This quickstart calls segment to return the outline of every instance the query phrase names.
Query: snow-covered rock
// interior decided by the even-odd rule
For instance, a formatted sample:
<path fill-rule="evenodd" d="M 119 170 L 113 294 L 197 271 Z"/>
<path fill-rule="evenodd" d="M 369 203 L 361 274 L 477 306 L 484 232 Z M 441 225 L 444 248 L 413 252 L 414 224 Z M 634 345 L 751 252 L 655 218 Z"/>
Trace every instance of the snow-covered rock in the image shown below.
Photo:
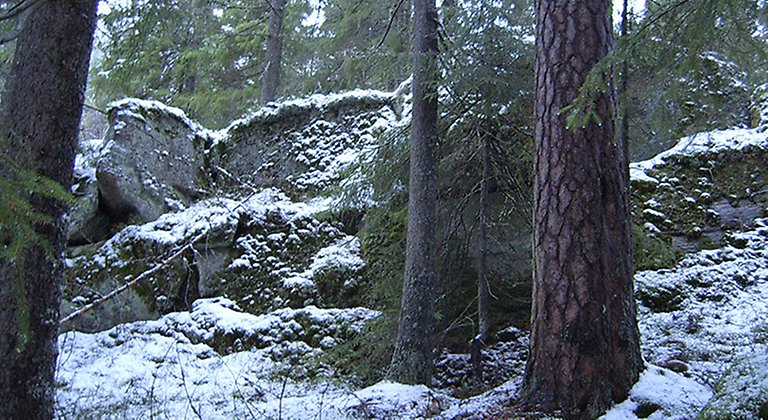
<path fill-rule="evenodd" d="M 241 312 L 234 302 L 220 298 L 196 301 L 191 312 L 171 313 L 157 320 L 124 324 L 96 334 L 69 332 L 59 336 L 59 358 L 56 377 L 58 418 L 187 418 L 305 418 L 311 413 L 332 415 L 356 410 L 361 401 L 341 384 L 312 384 L 308 381 L 314 377 L 329 377 L 333 373 L 315 360 L 323 351 L 320 342 L 327 347 L 339 344 L 360 332 L 366 322 L 378 316 L 377 312 L 362 308 L 324 310 L 310 307 L 297 310 L 285 309 L 259 317 Z M 329 403 L 323 407 L 324 396 Z"/>
<path fill-rule="evenodd" d="M 339 181 L 342 171 L 360 156 L 377 144 L 377 139 L 383 132 L 399 121 L 397 97 L 394 93 L 357 90 L 342 94 L 324 95 L 314 95 L 307 98 L 269 104 L 248 117 L 235 121 L 228 127 L 217 134 L 219 140 L 210 146 L 208 153 L 209 165 L 218 183 L 239 187 L 243 185 L 276 186 L 303 196 L 312 196 Z"/>
<path fill-rule="evenodd" d="M 631 163 L 630 168 L 633 199 L 633 222 L 640 226 L 646 226 L 650 223 L 657 231 L 644 230 L 644 234 L 662 240 L 678 251 L 689 252 L 725 245 L 728 232 L 750 229 L 755 218 L 768 216 L 768 131 L 761 129 L 749 129 L 739 128 L 702 133 L 681 139 L 674 147 L 646 161 Z"/>
<path fill-rule="evenodd" d="M 106 239 L 121 224 L 151 222 L 164 213 L 181 210 L 203 198 L 223 194 L 246 194 L 255 188 L 279 187 L 292 194 L 310 198 L 337 182 L 351 164 L 374 147 L 382 133 L 400 121 L 403 99 L 395 93 L 357 90 L 342 94 L 320 95 L 269 105 L 219 131 L 208 130 L 191 120 L 180 110 L 155 101 L 126 99 L 110 104 L 108 130 L 98 149 L 85 151 L 78 156 L 79 172 L 74 189 L 79 198 L 71 217 L 70 239 L 74 244 L 91 243 Z"/>
<path fill-rule="evenodd" d="M 763 419 L 768 418 L 768 367 L 768 349 L 765 345 L 756 349 L 753 353 L 736 362 L 724 377 L 718 381 L 715 387 L 715 396 L 708 404 L 699 418 L 709 420 L 728 418 L 758 418 Z"/>
<path fill-rule="evenodd" d="M 131 221 L 148 222 L 156 219 L 164 213 L 182 209 L 205 195 L 202 188 L 208 175 L 202 163 L 205 132 L 200 126 L 188 119 L 180 109 L 169 107 L 158 102 L 135 99 L 127 99 L 110 104 L 108 112 L 109 126 L 96 165 L 96 174 L 100 196 L 100 204 L 114 221 L 125 223 Z"/>
<path fill-rule="evenodd" d="M 650 363 L 662 366 L 672 361 L 683 361 L 689 368 L 685 374 L 712 387 L 735 361 L 751 353 L 765 342 L 768 327 L 768 219 L 759 219 L 755 230 L 733 235 L 733 245 L 719 249 L 703 251 L 687 256 L 674 269 L 640 272 L 635 277 L 639 307 L 639 321 L 643 344 L 644 356 Z"/>
<path fill-rule="evenodd" d="M 343 94 L 321 95 L 269 105 L 215 133 L 190 120 L 181 110 L 152 101 L 128 99 L 111 104 L 109 111 L 110 125 L 103 142 L 78 156 L 77 185 L 73 188 L 80 198 L 70 219 L 70 243 L 85 246 L 71 250 L 63 313 L 69 313 L 137 277 L 203 233 L 204 238 L 180 258 L 163 268 L 148 280 L 76 322 L 75 327 L 96 330 L 133 320 L 150 319 L 171 311 L 186 309 L 197 297 L 227 294 L 247 310 L 262 313 L 288 306 L 325 305 L 348 306 L 360 302 L 362 264 L 358 239 L 346 236 L 334 224 L 317 220 L 313 214 L 329 210 L 328 199 L 309 200 L 341 178 L 345 170 L 375 145 L 380 134 L 399 122 L 402 97 L 395 93 L 372 91 L 354 91 Z M 293 202 L 271 185 L 308 200 L 310 204 Z"/>
<path fill-rule="evenodd" d="M 263 313 L 286 307 L 300 308 L 309 305 L 340 305 L 343 299 L 349 307 L 357 300 L 353 296 L 361 291 L 360 274 L 364 268 L 357 239 L 344 234 L 331 224 L 317 220 L 313 214 L 327 209 L 324 201 L 317 201 L 315 206 L 293 202 L 277 190 L 267 189 L 241 200 L 219 198 L 203 200 L 180 212 L 166 214 L 151 223 L 127 226 L 103 245 L 80 248 L 78 253 L 67 260 L 68 280 L 62 312 L 67 314 L 114 290 L 152 268 L 197 238 L 194 246 L 147 279 L 67 326 L 90 331 L 105 329 L 123 322 L 155 318 L 164 313 L 188 309 L 196 298 L 227 295 L 251 313 Z"/>

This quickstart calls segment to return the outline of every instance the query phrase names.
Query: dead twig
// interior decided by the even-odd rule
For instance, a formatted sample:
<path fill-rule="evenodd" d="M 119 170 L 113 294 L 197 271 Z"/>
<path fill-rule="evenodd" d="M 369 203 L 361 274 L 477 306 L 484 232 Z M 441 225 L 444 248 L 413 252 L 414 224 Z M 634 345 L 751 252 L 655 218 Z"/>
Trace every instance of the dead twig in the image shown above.
<path fill-rule="evenodd" d="M 207 232 L 200 234 L 172 255 L 154 267 L 142 273 L 137 277 L 95 301 L 68 315 L 60 320 L 60 326 L 88 312 L 110 300 L 124 291 L 138 284 L 138 283 L 162 269 L 184 254 L 187 250 L 192 249 L 194 244 L 201 239 L 206 236 Z"/>

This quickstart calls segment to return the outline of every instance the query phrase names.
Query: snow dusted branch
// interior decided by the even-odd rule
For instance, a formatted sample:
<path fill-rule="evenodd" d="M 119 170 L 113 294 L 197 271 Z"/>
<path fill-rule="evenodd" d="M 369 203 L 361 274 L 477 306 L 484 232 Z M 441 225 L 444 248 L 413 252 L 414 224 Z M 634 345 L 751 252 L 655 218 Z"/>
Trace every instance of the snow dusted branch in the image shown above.
<path fill-rule="evenodd" d="M 205 236 L 207 232 L 203 232 L 197 236 L 172 255 L 157 265 L 142 273 L 134 279 L 124 284 L 106 295 L 74 312 L 61 319 L 59 324 L 62 325 L 80 316 L 107 302 L 119 294 L 128 289 L 167 266 L 175 260 L 184 254 L 187 250 L 192 249 L 194 244 Z"/>

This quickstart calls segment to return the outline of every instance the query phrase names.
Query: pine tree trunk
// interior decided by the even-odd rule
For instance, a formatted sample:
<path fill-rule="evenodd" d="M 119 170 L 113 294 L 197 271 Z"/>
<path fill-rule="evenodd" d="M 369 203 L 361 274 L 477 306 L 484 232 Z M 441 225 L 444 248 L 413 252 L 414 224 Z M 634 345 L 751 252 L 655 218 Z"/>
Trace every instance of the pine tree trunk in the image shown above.
<path fill-rule="evenodd" d="M 270 7 L 268 34 L 265 56 L 265 68 L 262 80 L 261 103 L 267 103 L 276 99 L 278 90 L 281 82 L 282 66 L 283 23 L 285 14 L 286 0 L 268 0 Z"/>
<path fill-rule="evenodd" d="M 432 339 L 434 328 L 434 297 L 436 286 L 435 264 L 436 244 L 436 206 L 437 94 L 436 69 L 437 47 L 437 14 L 434 0 L 415 0 L 413 4 L 414 18 L 414 50 L 413 103 L 411 136 L 409 204 L 405 272 L 397 343 L 390 367 L 389 378 L 402 383 L 428 383 L 432 373 Z"/>
<path fill-rule="evenodd" d="M 534 284 L 530 349 L 522 396 L 525 403 L 547 410 L 562 410 L 567 417 L 594 418 L 613 403 L 626 398 L 642 367 L 632 279 L 633 269 L 628 188 L 623 146 L 614 142 L 614 97 L 610 88 L 594 97 L 594 110 L 599 120 L 591 119 L 585 127 L 569 129 L 561 110 L 571 104 L 593 66 L 607 54 L 612 40 L 609 0 L 539 0 L 537 4 L 536 56 L 537 64 L 534 224 Z"/>
<path fill-rule="evenodd" d="M 44 0 L 29 18 L 18 40 L 0 118 L 0 143 L 4 153 L 21 166 L 57 181 L 68 189 L 72 182 L 73 166 L 96 15 L 97 0 Z M 31 245 L 16 262 L 0 261 L 0 361 L 0 419 L 22 418 L 44 419 L 53 417 L 54 397 L 53 379 L 56 357 L 60 299 L 63 282 L 63 266 L 60 259 L 65 243 L 63 216 L 66 210 L 65 203 L 44 197 L 32 196 L 31 201 L 35 210 L 48 216 L 56 223 L 36 226 L 36 231 L 49 242 L 49 248 L 37 244 Z"/>

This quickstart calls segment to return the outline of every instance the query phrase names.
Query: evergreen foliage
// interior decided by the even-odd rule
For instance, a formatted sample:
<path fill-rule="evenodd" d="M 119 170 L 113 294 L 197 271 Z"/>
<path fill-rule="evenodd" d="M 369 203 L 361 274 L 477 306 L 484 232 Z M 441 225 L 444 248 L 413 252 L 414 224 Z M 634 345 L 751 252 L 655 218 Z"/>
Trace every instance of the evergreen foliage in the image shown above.
<path fill-rule="evenodd" d="M 311 80 L 324 92 L 360 88 L 393 89 L 411 74 L 411 37 L 412 29 L 410 0 L 375 1 L 337 0 L 325 3 L 325 20 L 319 28 L 317 37 L 314 41 L 317 49 L 322 54 L 313 63 L 315 68 Z"/>
<path fill-rule="evenodd" d="M 22 168 L 7 158 L 2 156 L 0 163 L 2 167 L 0 179 L 0 207 L 0 249 L 0 259 L 13 262 L 23 255 L 24 250 L 31 244 L 41 245 L 51 252 L 51 244 L 36 230 L 35 226 L 56 223 L 51 218 L 35 210 L 29 198 L 36 195 L 45 198 L 60 200 L 64 202 L 71 202 L 72 196 L 59 184 L 32 171 Z"/>
<path fill-rule="evenodd" d="M 207 125 L 222 126 L 258 103 L 266 37 L 269 6 L 266 1 L 255 2 L 240 0 L 175 0 L 159 2 L 136 2 L 112 5 L 110 12 L 101 17 L 105 33 L 98 46 L 104 55 L 94 70 L 93 81 L 99 104 L 129 96 L 158 100 L 185 109 L 194 118 Z M 286 69 L 296 68 L 294 47 L 299 42 L 291 37 L 301 37 L 302 30 L 285 30 L 286 38 L 284 44 Z M 293 29 L 307 11 L 306 3 L 298 1 L 288 3 L 285 26 Z M 286 79 L 296 74 L 289 72 Z"/>
<path fill-rule="evenodd" d="M 754 0 L 667 0 L 649 2 L 649 8 L 643 16 L 635 16 L 627 39 L 620 39 L 615 53 L 609 62 L 629 61 L 629 95 L 623 99 L 623 110 L 630 118 L 629 135 L 633 160 L 645 159 L 671 146 L 680 137 L 702 131 L 738 125 L 749 125 L 749 105 L 750 93 L 765 80 L 767 74 L 764 64 L 768 58 L 768 37 L 764 28 L 768 20 L 768 7 L 765 2 Z"/>

